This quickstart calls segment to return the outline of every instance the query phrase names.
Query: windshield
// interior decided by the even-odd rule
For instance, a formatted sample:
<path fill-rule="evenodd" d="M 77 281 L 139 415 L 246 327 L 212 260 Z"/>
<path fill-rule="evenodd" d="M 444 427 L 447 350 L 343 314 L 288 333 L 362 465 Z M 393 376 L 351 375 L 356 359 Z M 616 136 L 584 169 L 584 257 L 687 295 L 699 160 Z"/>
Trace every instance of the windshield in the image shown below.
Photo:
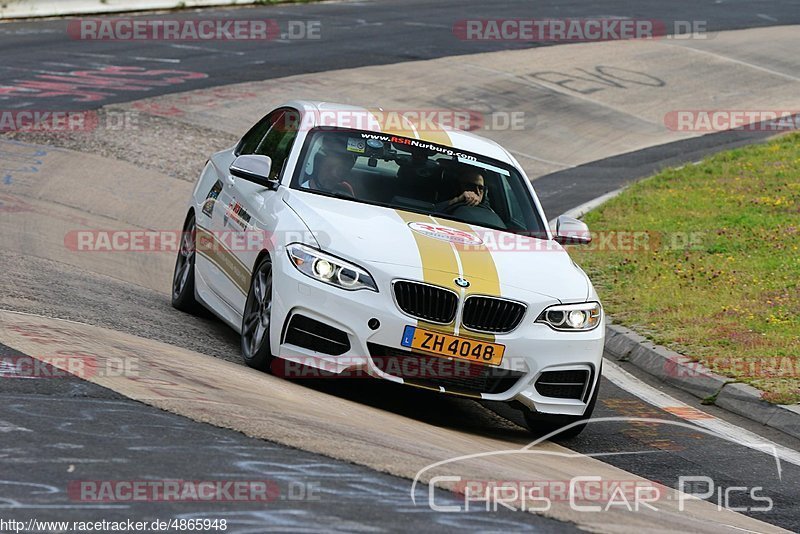
<path fill-rule="evenodd" d="M 347 200 L 394 208 L 506 231 L 544 238 L 546 233 L 523 178 L 512 166 L 472 153 L 461 152 L 454 148 L 405 137 L 371 132 L 325 128 L 311 131 L 305 143 L 291 187 Z"/>

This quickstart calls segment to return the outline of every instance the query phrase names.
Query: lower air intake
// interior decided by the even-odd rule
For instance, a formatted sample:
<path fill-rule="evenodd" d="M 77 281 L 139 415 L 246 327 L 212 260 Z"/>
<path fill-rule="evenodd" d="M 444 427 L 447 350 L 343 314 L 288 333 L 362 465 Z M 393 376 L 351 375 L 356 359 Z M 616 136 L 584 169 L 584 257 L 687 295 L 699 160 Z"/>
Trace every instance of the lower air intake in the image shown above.
<path fill-rule="evenodd" d="M 284 343 L 295 345 L 310 350 L 330 355 L 340 355 L 351 349 L 349 338 L 345 332 L 326 324 L 299 314 L 294 314 L 288 324 L 284 338 Z"/>

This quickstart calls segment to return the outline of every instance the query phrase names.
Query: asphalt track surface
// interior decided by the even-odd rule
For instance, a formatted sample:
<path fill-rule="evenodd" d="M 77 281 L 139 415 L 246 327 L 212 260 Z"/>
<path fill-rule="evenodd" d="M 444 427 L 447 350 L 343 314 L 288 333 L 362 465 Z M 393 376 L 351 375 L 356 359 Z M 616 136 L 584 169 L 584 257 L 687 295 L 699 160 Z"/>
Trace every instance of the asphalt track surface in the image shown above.
<path fill-rule="evenodd" d="M 158 42 L 116 42 L 73 40 L 66 37 L 67 22 L 63 20 L 11 22 L 0 25 L 0 38 L 3 44 L 0 54 L 0 86 L 24 87 L 32 81 L 49 81 L 78 87 L 28 92 L 24 89 L 0 97 L 2 108 L 79 110 L 166 93 L 345 68 L 540 46 L 553 43 L 523 43 L 500 41 L 467 41 L 456 38 L 452 32 L 453 24 L 462 19 L 617 17 L 648 19 L 662 22 L 671 34 L 675 21 L 701 21 L 709 32 L 800 23 L 800 11 L 797 0 L 776 0 L 755 2 L 744 0 L 705 1 L 681 0 L 672 2 L 607 0 L 597 2 L 548 0 L 534 3 L 523 0 L 484 2 L 478 0 L 330 2 L 255 8 L 214 9 L 170 14 L 171 19 L 233 18 L 277 20 L 282 31 L 288 31 L 288 21 L 319 21 L 324 44 L 316 40 L 295 40 L 288 42 L 228 41 L 223 44 Z M 203 78 L 187 80 L 182 83 L 115 92 L 98 91 L 97 99 L 85 100 L 92 90 L 78 80 L 68 81 L 70 72 L 102 68 L 109 64 L 134 68 L 175 69 L 206 74 Z M 60 76 L 68 79 L 56 80 L 47 76 Z"/>
<path fill-rule="evenodd" d="M 229 519 L 237 532 L 301 530 L 322 526 L 330 530 L 414 530 L 435 525 L 449 531 L 471 529 L 565 531 L 571 527 L 536 516 L 509 513 L 435 514 L 425 505 L 413 506 L 408 498 L 408 481 L 312 454 L 250 438 L 155 410 L 78 379 L 8 379 L 2 381 L 0 513 L 3 517 L 52 519 L 204 517 Z M 493 18 L 532 16 L 527 3 L 450 3 L 367 3 L 363 2 L 235 10 L 253 16 L 323 20 L 327 46 L 315 47 L 313 41 L 282 44 L 241 43 L 245 57 L 261 55 L 249 65 L 197 50 L 147 42 L 140 50 L 124 49 L 131 58 L 181 59 L 181 68 L 205 71 L 209 77 L 176 86 L 154 86 L 147 92 L 120 92 L 92 102 L 75 102 L 75 94 L 33 99 L 7 95 L 0 108 L 85 109 L 162 93 L 339 68 L 487 51 L 515 45 L 462 42 L 418 24 L 433 21 L 446 27 L 466 16 Z M 238 362 L 238 339 L 217 321 L 187 317 L 170 308 L 167 296 L 135 285 L 70 268 L 57 262 L 3 252 L 4 291 L 19 293 L 19 309 L 105 326 L 204 352 L 211 345 L 216 356 Z M 594 424 L 566 446 L 581 453 L 627 453 L 604 457 L 603 461 L 674 488 L 678 475 L 710 476 L 719 487 L 760 486 L 776 505 L 770 513 L 744 512 L 789 530 L 800 530 L 800 467 L 784 463 L 779 477 L 771 456 L 674 425 Z M 62 492 L 78 476 L 82 479 L 139 479 L 267 478 L 278 481 L 283 497 L 266 506 L 144 503 L 125 508 L 95 509 L 71 502 Z M 763 134 L 715 134 L 615 157 L 540 178 L 536 186 L 548 213 L 559 213 L 663 165 L 696 159 L 709 152 L 759 139 Z M 10 85 L 44 73 L 96 68 L 103 59 L 79 54 L 114 54 L 114 63 L 146 68 L 169 67 L 162 61 L 133 60 L 126 64 L 113 43 L 63 41 L 63 20 L 1 24 L 0 85 Z M 439 397 L 407 388 L 388 387 L 384 383 L 310 382 L 307 387 L 392 411 L 433 425 L 459 428 L 478 435 L 498 435 L 524 445 L 530 438 L 512 421 L 501 421 L 494 412 L 471 401 Z M 637 4 L 635 14 L 624 3 L 540 5 L 534 16 L 588 16 L 611 15 L 709 20 L 710 30 L 796 23 L 800 17 L 796 2 L 738 3 Z M 671 421 L 678 420 L 604 380 L 596 416 L 655 417 Z M 287 499 L 290 485 L 320 488 L 320 499 Z M 192 17 L 231 16 L 227 10 L 176 15 Z M 796 441 L 768 432 L 770 438 L 797 449 Z M 742 496 L 732 506 L 758 506 Z"/>
<path fill-rule="evenodd" d="M 386 525 L 403 525 L 402 530 L 420 530 L 434 526 L 449 533 L 470 528 L 485 530 L 520 530 L 532 527 L 541 532 L 571 532 L 576 529 L 553 520 L 508 512 L 491 514 L 479 512 L 447 516 L 411 503 L 406 485 L 396 478 L 365 468 L 266 442 L 207 425 L 137 403 L 105 388 L 71 377 L 41 380 L 9 379 L 1 395 L 4 420 L 0 424 L 6 437 L 0 454 L 4 480 L 0 480 L 0 512 L 4 518 L 79 521 L 102 518 L 108 521 L 188 519 L 226 519 L 229 532 L 310 531 L 317 527 L 333 532 L 377 531 Z M 73 480 L 106 480 L 112 471 L 115 480 L 214 480 L 271 481 L 269 500 L 254 502 L 178 502 L 122 503 L 76 502 L 76 493 L 63 492 Z M 441 505 L 459 504 L 450 492 L 437 489 L 436 502 Z M 23 355 L 0 344 L 0 355 L 13 358 Z"/>

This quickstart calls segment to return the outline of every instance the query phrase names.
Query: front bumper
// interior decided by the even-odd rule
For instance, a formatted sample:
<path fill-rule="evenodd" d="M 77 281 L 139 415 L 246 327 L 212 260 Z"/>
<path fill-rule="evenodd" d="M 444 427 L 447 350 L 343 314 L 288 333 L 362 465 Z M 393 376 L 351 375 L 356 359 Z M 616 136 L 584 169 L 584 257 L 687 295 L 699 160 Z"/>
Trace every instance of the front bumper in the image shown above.
<path fill-rule="evenodd" d="M 512 333 L 495 335 L 495 342 L 505 345 L 505 355 L 498 369 L 512 378 L 503 381 L 499 390 L 466 392 L 462 387 L 452 387 L 453 380 L 438 380 L 442 375 L 404 378 L 391 373 L 384 363 L 376 364 L 376 346 L 394 351 L 409 351 L 400 344 L 406 325 L 417 326 L 417 321 L 399 310 L 391 294 L 391 281 L 397 278 L 420 279 L 418 270 L 396 266 L 386 266 L 391 273 L 369 268 L 381 292 L 363 290 L 347 291 L 318 282 L 299 272 L 284 257 L 274 257 L 273 266 L 274 291 L 272 309 L 271 343 L 275 354 L 285 361 L 337 374 L 360 370 L 382 379 L 435 389 L 445 393 L 464 395 L 487 400 L 508 402 L 517 401 L 529 409 L 550 414 L 582 415 L 597 384 L 604 343 L 604 318 L 598 327 L 588 332 L 558 332 L 543 324 L 535 323 L 535 319 L 545 306 L 556 302 L 537 302 L 514 295 L 514 299 L 527 301 L 528 308 L 521 324 Z M 316 321 L 340 331 L 346 336 L 346 344 L 339 339 L 337 354 L 328 354 L 292 343 L 293 336 L 287 336 L 289 322 L 297 315 Z M 554 390 L 541 387 L 543 374 L 556 371 L 584 371 L 587 379 L 579 398 L 561 398 L 542 394 L 539 390 L 552 394 Z M 461 329 L 458 335 L 469 338 L 469 331 Z M 376 320 L 381 325 L 374 329 Z"/>

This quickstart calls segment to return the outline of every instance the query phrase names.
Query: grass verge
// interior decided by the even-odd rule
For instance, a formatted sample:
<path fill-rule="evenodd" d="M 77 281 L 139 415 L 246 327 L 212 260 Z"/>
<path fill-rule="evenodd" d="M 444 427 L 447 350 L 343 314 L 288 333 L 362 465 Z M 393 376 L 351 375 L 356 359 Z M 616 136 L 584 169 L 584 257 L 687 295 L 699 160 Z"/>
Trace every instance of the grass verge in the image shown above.
<path fill-rule="evenodd" d="M 583 217 L 596 237 L 593 246 L 569 248 L 573 258 L 591 277 L 609 314 L 618 322 L 723 374 L 763 390 L 765 400 L 777 403 L 800 403 L 800 134 L 793 133 L 765 143 L 721 153 L 698 164 L 667 170 L 628 188 L 624 193 Z"/>

